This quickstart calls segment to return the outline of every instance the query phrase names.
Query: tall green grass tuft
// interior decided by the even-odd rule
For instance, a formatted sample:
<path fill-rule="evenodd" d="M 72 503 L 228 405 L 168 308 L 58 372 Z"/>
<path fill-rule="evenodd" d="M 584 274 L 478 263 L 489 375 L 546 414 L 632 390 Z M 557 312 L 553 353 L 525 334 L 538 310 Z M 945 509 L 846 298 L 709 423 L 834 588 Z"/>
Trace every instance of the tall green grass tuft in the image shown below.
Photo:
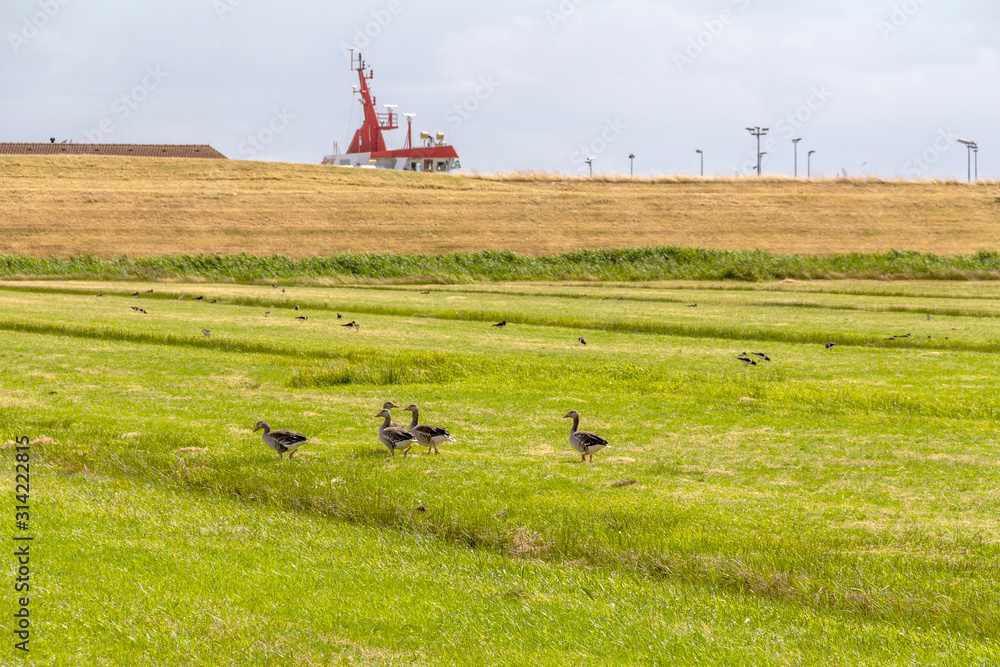
<path fill-rule="evenodd" d="M 579 250 L 561 254 L 537 257 L 506 251 L 488 251 L 434 255 L 397 255 L 385 253 L 352 253 L 295 259 L 282 255 L 262 257 L 248 254 L 101 258 L 89 254 L 62 258 L 42 258 L 19 255 L 0 255 L 0 277 L 44 277 L 147 280 L 191 278 L 245 282 L 321 279 L 444 282 L 556 280 L 603 280 L 620 281 L 685 280 L 769 281 L 787 279 L 875 279 L 994 280 L 1000 278 L 1000 252 L 985 249 L 972 255 L 943 255 L 895 250 L 875 254 L 785 255 L 756 250 L 716 250 L 700 248 L 653 247 L 614 249 Z"/>

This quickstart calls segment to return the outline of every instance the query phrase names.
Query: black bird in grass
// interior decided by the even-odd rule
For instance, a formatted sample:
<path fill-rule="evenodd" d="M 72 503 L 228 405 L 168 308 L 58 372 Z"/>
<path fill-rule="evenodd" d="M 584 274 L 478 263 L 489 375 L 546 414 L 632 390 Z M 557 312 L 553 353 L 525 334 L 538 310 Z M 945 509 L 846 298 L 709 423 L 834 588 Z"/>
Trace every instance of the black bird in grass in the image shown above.
<path fill-rule="evenodd" d="M 770 362 L 771 360 L 767 355 L 767 354 L 759 352 L 753 352 L 755 353 L 751 353 L 751 355 L 761 360 Z"/>
<path fill-rule="evenodd" d="M 737 356 L 737 359 L 742 362 L 748 365 L 757 365 L 757 362 L 749 357 Z"/>
<path fill-rule="evenodd" d="M 836 346 L 837 346 L 837 343 L 833 342 L 829 342 L 825 343 L 825 349 L 831 349 Z"/>
<path fill-rule="evenodd" d="M 209 303 L 213 304 L 217 303 L 217 300 L 210 300 Z"/>
<path fill-rule="evenodd" d="M 300 309 L 301 308 L 297 305 L 294 305 L 294 309 L 295 311 L 299 311 Z"/>
<path fill-rule="evenodd" d="M 337 313 L 337 319 L 342 319 L 343 317 L 343 315 L 341 313 Z"/>
<path fill-rule="evenodd" d="M 587 345 L 587 341 L 583 337 L 579 337 L 578 340 L 582 345 Z"/>
<path fill-rule="evenodd" d="M 899 337 L 895 335 L 885 339 L 887 341 L 894 341 L 898 340 Z"/>
<path fill-rule="evenodd" d="M 307 321 L 309 317 L 305 316 L 299 316 L 295 318 L 300 321 Z"/>
<path fill-rule="evenodd" d="M 135 312 L 138 312 L 139 310 L 139 308 L 134 306 L 130 308 Z"/>
<path fill-rule="evenodd" d="M 424 295 L 429 295 L 430 293 L 430 291 L 422 291 L 421 294 Z"/>
<path fill-rule="evenodd" d="M 154 290 L 152 289 L 146 291 L 146 294 L 152 294 Z"/>
<path fill-rule="evenodd" d="M 200 301 L 204 299 L 204 297 L 203 296 L 199 296 L 194 299 L 195 300 Z"/>
<path fill-rule="evenodd" d="M 699 304 L 695 303 L 687 306 L 687 307 L 692 308 L 694 308 L 698 306 L 698 305 Z"/>
<path fill-rule="evenodd" d="M 135 292 L 130 295 L 137 298 L 139 296 L 139 292 Z"/>
<path fill-rule="evenodd" d="M 360 329 L 361 325 L 357 323 L 358 322 L 352 320 L 352 321 L 344 325 L 342 325 L 343 327 L 352 328 L 356 331 Z"/>
<path fill-rule="evenodd" d="M 506 326 L 508 322 L 504 321 L 502 321 L 494 324 L 491 326 L 501 328 Z"/>
<path fill-rule="evenodd" d="M 276 290 L 279 287 L 276 284 L 272 284 L 272 288 Z"/>
<path fill-rule="evenodd" d="M 149 314 L 144 309 L 140 308 L 139 307 L 138 312 L 144 314 Z"/>

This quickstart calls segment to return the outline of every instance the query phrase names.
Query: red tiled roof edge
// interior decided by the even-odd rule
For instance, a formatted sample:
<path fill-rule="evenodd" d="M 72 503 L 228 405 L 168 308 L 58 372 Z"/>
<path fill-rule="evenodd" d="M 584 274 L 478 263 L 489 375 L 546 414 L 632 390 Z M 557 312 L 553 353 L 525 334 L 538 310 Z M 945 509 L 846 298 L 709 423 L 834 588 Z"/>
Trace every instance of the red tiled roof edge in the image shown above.
<path fill-rule="evenodd" d="M 86 144 L 64 143 L 0 143 L 0 155 L 87 155 L 188 158 L 229 159 L 224 155 L 209 145 L 155 145 L 133 144 Z"/>

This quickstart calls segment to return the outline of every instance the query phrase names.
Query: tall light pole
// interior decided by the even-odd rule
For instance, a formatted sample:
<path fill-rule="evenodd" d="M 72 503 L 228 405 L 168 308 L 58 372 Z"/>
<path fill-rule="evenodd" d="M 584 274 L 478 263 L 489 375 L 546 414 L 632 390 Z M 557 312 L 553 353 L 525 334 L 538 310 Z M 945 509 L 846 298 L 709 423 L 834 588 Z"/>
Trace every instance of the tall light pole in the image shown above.
<path fill-rule="evenodd" d="M 704 177 L 704 155 L 703 151 L 699 149 L 700 150 L 696 150 L 696 153 L 700 155 L 700 163 L 701 161 L 700 173 L 701 177 Z"/>
<path fill-rule="evenodd" d="M 759 126 L 745 128 L 754 136 L 757 138 L 757 172 L 758 178 L 761 174 L 761 160 L 762 154 L 760 150 L 760 138 L 767 135 L 769 128 L 762 128 Z"/>
<path fill-rule="evenodd" d="M 965 145 L 967 147 L 968 167 L 968 180 L 970 184 L 972 181 L 972 160 L 973 152 L 978 153 L 978 146 L 976 142 L 959 139 L 958 143 Z M 975 160 L 978 162 L 978 155 Z M 978 179 L 978 173 L 977 175 L 977 181 Z"/>
<path fill-rule="evenodd" d="M 811 178 L 811 156 L 817 152 L 814 150 L 810 150 L 807 155 L 807 178 Z"/>
<path fill-rule="evenodd" d="M 794 148 L 794 177 L 796 178 L 798 177 L 797 170 L 797 149 L 798 145 L 802 138 L 798 138 L 792 140 Z"/>
<path fill-rule="evenodd" d="M 978 184 L 978 153 L 979 149 L 978 145 L 973 147 L 975 170 L 975 180 Z"/>
<path fill-rule="evenodd" d="M 634 177 L 634 161 L 635 157 L 634 153 L 629 155 L 630 163 L 630 177 Z"/>
<path fill-rule="evenodd" d="M 585 161 L 585 163 L 589 166 L 590 170 L 590 177 L 594 176 L 593 175 L 593 162 L 594 158 L 592 157 L 588 157 Z"/>

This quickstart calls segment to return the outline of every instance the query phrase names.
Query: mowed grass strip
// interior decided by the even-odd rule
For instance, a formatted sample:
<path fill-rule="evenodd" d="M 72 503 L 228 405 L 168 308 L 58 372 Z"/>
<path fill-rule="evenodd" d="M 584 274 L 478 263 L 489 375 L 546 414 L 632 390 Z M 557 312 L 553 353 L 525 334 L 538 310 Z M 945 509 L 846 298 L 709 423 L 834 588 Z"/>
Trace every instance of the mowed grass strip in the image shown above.
<path fill-rule="evenodd" d="M 262 329 L 258 318 L 271 311 L 287 323 L 290 308 L 298 305 L 311 320 L 299 329 L 332 334 L 346 322 L 365 316 L 429 318 L 485 324 L 503 321 L 512 324 L 563 328 L 584 332 L 595 331 L 822 345 L 831 342 L 842 345 L 915 349 L 993 352 L 1000 350 L 1000 324 L 983 322 L 998 315 L 989 301 L 979 308 L 968 302 L 948 307 L 937 301 L 935 308 L 892 297 L 871 297 L 847 306 L 843 297 L 817 294 L 811 301 L 777 301 L 770 291 L 758 297 L 741 292 L 734 298 L 714 290 L 687 294 L 688 299 L 670 298 L 649 300 L 635 297 L 630 289 L 605 290 L 600 298 L 582 302 L 577 296 L 541 294 L 527 298 L 519 293 L 435 290 L 390 290 L 353 287 L 326 288 L 300 287 L 281 293 L 269 288 L 246 286 L 161 285 L 150 296 L 136 283 L 89 284 L 71 287 L 9 284 L 0 285 L 9 311 L 30 301 L 30 296 L 16 296 L 18 292 L 102 296 L 101 300 L 78 301 L 103 327 L 97 332 L 57 324 L 63 318 L 58 299 L 38 315 L 47 321 L 44 325 L 9 316 L 0 327 L 40 331 L 39 327 L 62 327 L 63 333 L 79 332 L 73 335 L 123 336 L 145 325 L 149 317 L 131 315 L 120 300 L 107 297 L 123 297 L 140 291 L 140 300 L 128 300 L 129 307 L 151 300 L 163 311 L 175 308 L 167 303 L 200 296 L 212 303 L 202 303 L 207 308 L 232 307 L 226 330 L 230 338 L 220 342 L 196 341 L 199 328 L 174 314 L 169 325 L 196 344 L 207 346 L 242 346 L 247 351 L 278 351 L 283 347 L 279 341 L 245 341 L 237 336 L 288 332 L 273 319 Z M 805 309 L 817 311 L 809 318 L 798 318 L 794 312 Z M 209 322 L 214 318 L 205 311 L 198 321 Z M 332 319 L 339 313 L 348 319 Z"/>
<path fill-rule="evenodd" d="M 37 257 L 185 255 L 203 253 L 303 256 L 375 252 L 430 254 L 508 249 L 529 256 L 558 254 L 569 248 L 601 249 L 667 246 L 822 255 L 833 252 L 882 253 L 895 249 L 961 255 L 1000 247 L 995 184 L 812 179 L 620 179 L 536 178 L 493 179 L 238 161 L 133 159 L 77 156 L 37 157 L 0 157 L 0 253 Z"/>
<path fill-rule="evenodd" d="M 996 417 L 976 394 L 996 391 L 979 354 L 913 359 L 899 351 L 858 349 L 838 358 L 787 346 L 774 353 L 781 364 L 748 372 L 711 340 L 673 354 L 670 340 L 614 334 L 580 359 L 581 347 L 564 344 L 570 333 L 555 327 L 489 331 L 490 344 L 460 321 L 418 331 L 410 321 L 388 318 L 376 330 L 386 352 L 426 349 L 442 338 L 467 341 L 468 354 L 496 357 L 499 340 L 517 349 L 534 380 L 514 384 L 494 366 L 478 366 L 470 376 L 427 389 L 409 383 L 393 387 L 451 417 L 453 431 L 465 432 L 452 469 L 383 467 L 370 415 L 386 396 L 350 387 L 310 389 L 290 382 L 302 362 L 192 348 L 184 355 L 146 345 L 97 340 L 77 353 L 96 355 L 97 385 L 87 374 L 64 390 L 86 404 L 86 415 L 67 403 L 54 412 L 77 417 L 49 424 L 29 417 L 29 408 L 58 402 L 41 391 L 9 399 L 23 409 L 10 420 L 61 433 L 62 447 L 84 453 L 65 457 L 64 463 L 157 483 L 175 480 L 200 488 L 371 525 L 381 525 L 502 552 L 520 549 L 550 559 L 566 558 L 791 602 L 812 608 L 843 610 L 897 622 L 931 622 L 992 637 L 996 611 L 988 602 L 997 583 L 988 575 L 997 542 L 981 514 L 995 504 L 995 463 L 981 434 L 996 426 Z M 330 457 L 316 476 L 298 467 L 294 488 L 248 430 L 257 416 L 276 412 L 305 432 L 311 420 Z M 579 467 L 564 442 L 566 423 L 558 423 L 567 406 L 592 405 L 592 428 L 617 432 L 617 446 L 603 467 Z M 17 363 L 65 382 L 83 369 L 64 369 L 56 351 L 39 360 L 36 340 L 25 340 Z M 224 445 L 179 473 L 176 450 Z M 251 472 L 240 452 L 247 440 L 260 450 L 260 471 Z M 178 406 L 154 417 L 144 405 L 150 398 Z M 186 319 L 214 304 L 176 302 Z M 169 434 L 193 418 L 199 426 L 187 440 Z M 641 481 L 618 494 L 608 485 L 628 475 Z M 124 441 L 119 434 L 136 428 L 150 435 Z M 122 402 L 135 407 L 128 424 L 121 417 Z M 348 481 L 328 488 L 320 484 L 326 476 Z M 200 418 L 188 414 L 187 406 L 197 397 Z M 958 424 L 957 432 L 945 442 L 938 433 Z M 943 386 L 927 379 L 943 376 L 952 378 Z M 229 320 L 229 307 L 210 316 Z M 491 519 L 504 511 L 511 525 Z"/>
<path fill-rule="evenodd" d="M 645 578 L 495 554 L 374 528 L 360 528 L 304 513 L 133 480 L 66 471 L 48 462 L 36 472 L 39 491 L 38 539 L 48 557 L 39 561 L 35 609 L 40 610 L 32 655 L 50 665 L 218 665 L 441 664 L 578 664 L 582 661 L 629 664 L 664 661 L 729 665 L 792 663 L 829 664 L 940 660 L 968 664 L 991 657 L 990 650 L 931 628 L 907 630 L 842 614 L 821 613 L 682 583 L 652 582 Z"/>

